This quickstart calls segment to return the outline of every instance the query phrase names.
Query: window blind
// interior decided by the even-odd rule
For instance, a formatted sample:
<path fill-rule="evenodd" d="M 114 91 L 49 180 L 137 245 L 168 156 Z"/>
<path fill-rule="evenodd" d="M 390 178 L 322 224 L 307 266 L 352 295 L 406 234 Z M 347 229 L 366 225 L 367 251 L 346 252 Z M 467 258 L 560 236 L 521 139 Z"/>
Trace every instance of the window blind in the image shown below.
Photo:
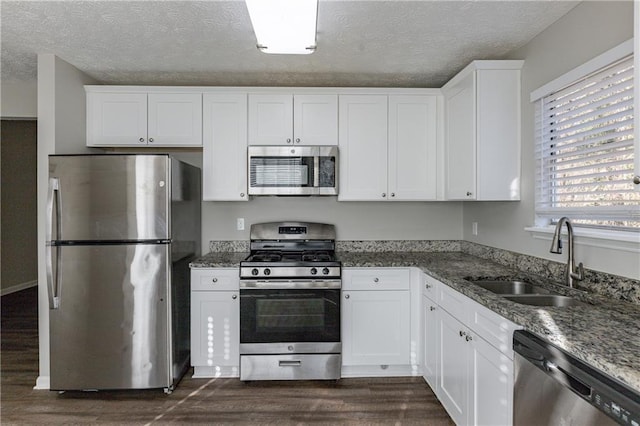
<path fill-rule="evenodd" d="M 629 56 L 564 88 L 542 98 L 537 102 L 535 119 L 537 171 L 536 182 L 536 213 L 539 217 L 557 219 L 562 216 L 570 216 L 576 223 L 614 228 L 631 228 L 640 230 L 640 192 L 635 191 L 632 181 L 634 174 L 633 95 L 633 57 Z"/>

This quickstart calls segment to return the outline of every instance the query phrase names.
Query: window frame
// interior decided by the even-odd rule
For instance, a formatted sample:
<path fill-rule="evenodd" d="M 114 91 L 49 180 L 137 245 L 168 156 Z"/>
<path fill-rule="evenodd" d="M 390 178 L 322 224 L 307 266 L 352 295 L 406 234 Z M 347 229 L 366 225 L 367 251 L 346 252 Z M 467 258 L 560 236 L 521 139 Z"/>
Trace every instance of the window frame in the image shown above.
<path fill-rule="evenodd" d="M 571 85 L 586 77 L 627 57 L 634 54 L 634 40 L 630 39 L 594 58 L 535 90 L 530 95 L 530 102 L 535 103 L 536 119 L 536 126 L 540 125 L 538 114 L 541 112 L 542 99 Z M 609 240 L 620 241 L 621 247 L 616 244 L 616 248 L 625 248 L 630 243 L 635 246 L 640 242 L 640 230 L 619 228 L 596 228 L 575 224 L 576 236 L 582 235 L 589 240 L 594 240 L 592 245 L 604 246 L 596 241 Z M 545 235 L 554 231 L 554 226 L 550 217 L 544 214 L 539 214 L 538 208 L 539 196 L 537 185 L 535 185 L 535 205 L 534 210 L 535 226 L 524 228 L 536 238 L 547 239 Z M 537 152 L 539 142 L 538 135 L 540 130 L 536 127 L 535 143 Z M 637 98 L 639 81 L 635 80 L 634 98 Z M 536 151 L 536 168 L 541 165 Z M 639 120 L 637 119 L 638 111 L 634 110 L 636 127 Z M 560 213 L 558 214 L 572 217 L 568 208 L 566 214 Z M 638 155 L 635 151 L 634 156 L 637 161 Z M 536 180 L 540 171 L 536 170 Z M 637 127 L 634 135 L 638 135 Z M 639 74 L 636 67 L 635 75 Z M 638 251 L 636 246 L 632 251 Z M 636 57 L 635 64 L 639 63 Z M 636 104 L 638 99 L 633 99 Z"/>

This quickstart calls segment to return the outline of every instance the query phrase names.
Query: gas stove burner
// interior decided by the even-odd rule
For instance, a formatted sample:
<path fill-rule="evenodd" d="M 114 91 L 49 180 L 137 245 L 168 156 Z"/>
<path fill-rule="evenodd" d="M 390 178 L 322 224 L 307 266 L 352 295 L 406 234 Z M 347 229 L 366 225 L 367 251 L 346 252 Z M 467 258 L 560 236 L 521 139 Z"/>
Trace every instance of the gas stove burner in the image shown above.
<path fill-rule="evenodd" d="M 312 252 L 310 253 L 306 253 L 302 255 L 302 259 L 300 259 L 304 262 L 325 262 L 332 261 L 334 260 L 334 256 L 327 252 Z"/>
<path fill-rule="evenodd" d="M 278 262 L 282 260 L 282 255 L 278 252 L 259 252 L 248 257 L 247 261 L 258 262 Z"/>
<path fill-rule="evenodd" d="M 270 280 L 339 279 L 341 275 L 341 264 L 335 257 L 335 230 L 332 225 L 301 222 L 282 222 L 277 223 L 254 224 L 251 228 L 250 255 L 240 263 L 240 277 L 249 280 Z"/>

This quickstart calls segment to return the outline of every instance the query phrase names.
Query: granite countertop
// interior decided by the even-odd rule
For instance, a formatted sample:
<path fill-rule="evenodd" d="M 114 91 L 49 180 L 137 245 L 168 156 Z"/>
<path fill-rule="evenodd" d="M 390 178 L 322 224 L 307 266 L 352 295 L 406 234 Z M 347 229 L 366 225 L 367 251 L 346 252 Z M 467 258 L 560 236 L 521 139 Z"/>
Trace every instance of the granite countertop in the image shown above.
<path fill-rule="evenodd" d="M 507 267 L 491 261 L 460 252 L 338 252 L 343 267 L 415 267 L 515 323 L 540 336 L 578 358 L 640 392 L 640 306 L 634 304 L 568 288 L 557 283 Z M 463 278 L 518 278 L 589 303 L 589 306 L 557 307 L 543 307 L 518 304 L 472 284 Z M 191 267 L 236 267 L 249 254 L 245 252 L 213 252 L 192 262 Z"/>

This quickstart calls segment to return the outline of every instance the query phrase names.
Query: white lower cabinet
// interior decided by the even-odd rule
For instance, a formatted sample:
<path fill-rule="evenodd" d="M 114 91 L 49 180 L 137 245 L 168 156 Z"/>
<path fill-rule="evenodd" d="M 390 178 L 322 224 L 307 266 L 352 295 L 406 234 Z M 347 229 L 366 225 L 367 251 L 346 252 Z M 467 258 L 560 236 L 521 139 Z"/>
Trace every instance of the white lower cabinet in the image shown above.
<path fill-rule="evenodd" d="M 515 324 L 488 310 L 474 301 L 442 284 L 439 290 L 439 300 L 449 301 L 449 306 L 438 306 L 436 318 L 437 323 L 439 366 L 437 386 L 434 390 L 445 408 L 457 425 L 511 425 L 513 412 L 513 352 L 510 345 L 499 343 L 503 341 L 511 341 L 514 329 L 520 328 Z M 465 313 L 462 322 L 446 309 Z M 451 304 L 452 299 L 461 304 Z M 497 343 L 497 346 L 491 345 L 489 341 Z"/>
<path fill-rule="evenodd" d="M 468 424 L 469 403 L 468 392 L 470 375 L 469 346 L 461 334 L 466 327 L 444 310 L 440 310 L 438 318 L 439 348 L 440 361 L 440 371 L 438 387 L 440 392 L 438 396 L 447 411 L 457 425 L 464 425 Z"/>
<path fill-rule="evenodd" d="M 194 377 L 239 377 L 239 281 L 237 268 L 199 268 L 191 270 L 191 364 L 194 368 Z"/>
<path fill-rule="evenodd" d="M 410 273 L 409 269 L 369 269 L 345 270 L 343 274 L 342 310 L 342 366 L 342 377 L 365 376 L 386 376 L 411 374 L 411 356 Z"/>
<path fill-rule="evenodd" d="M 423 273 L 422 284 L 422 298 L 421 311 L 422 333 L 421 339 L 422 359 L 422 375 L 433 391 L 437 394 L 438 378 L 440 362 L 440 357 L 438 353 L 438 343 L 440 339 L 440 333 L 438 329 L 438 313 L 439 309 L 438 305 L 434 300 L 434 296 L 436 283 L 427 281 L 427 277 Z"/>

